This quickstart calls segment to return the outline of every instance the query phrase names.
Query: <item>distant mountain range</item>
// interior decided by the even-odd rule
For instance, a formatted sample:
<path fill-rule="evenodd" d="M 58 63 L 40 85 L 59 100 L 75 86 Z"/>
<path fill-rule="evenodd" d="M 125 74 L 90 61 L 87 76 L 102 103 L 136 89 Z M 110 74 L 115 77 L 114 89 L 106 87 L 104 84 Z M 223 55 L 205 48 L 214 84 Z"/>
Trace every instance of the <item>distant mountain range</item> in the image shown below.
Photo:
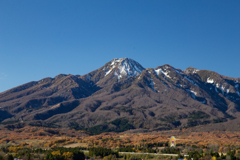
<path fill-rule="evenodd" d="M 240 78 L 233 78 L 224 76 L 212 71 L 204 70 L 200 70 L 190 67 L 183 71 L 175 68 L 169 65 L 164 65 L 153 68 L 145 68 L 131 58 L 121 58 L 119 59 L 114 59 L 106 64 L 102 67 L 85 75 L 69 75 L 61 74 L 53 78 L 45 78 L 39 81 L 30 82 L 0 93 L 0 121 L 2 126 L 12 128 L 26 125 L 52 127 L 68 127 L 76 129 L 85 130 L 94 133 L 98 133 L 110 131 L 122 132 L 131 129 L 162 130 L 191 127 L 202 125 L 203 129 L 214 130 L 240 130 Z"/>

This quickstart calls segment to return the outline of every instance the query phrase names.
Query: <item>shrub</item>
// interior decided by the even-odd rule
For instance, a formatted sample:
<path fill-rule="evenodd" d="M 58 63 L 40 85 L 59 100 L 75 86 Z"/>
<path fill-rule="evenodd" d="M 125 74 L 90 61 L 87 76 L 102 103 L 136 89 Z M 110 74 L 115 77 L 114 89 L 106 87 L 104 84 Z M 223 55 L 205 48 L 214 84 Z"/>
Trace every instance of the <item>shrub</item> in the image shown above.
<path fill-rule="evenodd" d="M 7 160 L 14 160 L 13 155 L 12 154 L 8 154 Z"/>
<path fill-rule="evenodd" d="M 118 156 L 118 152 L 115 152 L 110 149 L 99 147 L 97 148 L 90 148 L 89 151 L 89 156 L 99 156 L 104 157 L 110 155 L 116 155 L 117 158 Z"/>
<path fill-rule="evenodd" d="M 162 153 L 175 154 L 180 154 L 180 149 L 172 147 L 167 147 L 162 150 L 161 151 Z"/>

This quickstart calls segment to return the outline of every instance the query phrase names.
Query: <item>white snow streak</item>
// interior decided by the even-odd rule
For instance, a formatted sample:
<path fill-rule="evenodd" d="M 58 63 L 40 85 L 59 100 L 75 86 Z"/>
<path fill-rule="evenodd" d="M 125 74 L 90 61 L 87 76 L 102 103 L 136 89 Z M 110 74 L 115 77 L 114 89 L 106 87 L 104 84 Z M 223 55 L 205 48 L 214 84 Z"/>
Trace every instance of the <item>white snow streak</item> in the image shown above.
<path fill-rule="evenodd" d="M 168 74 L 168 72 L 165 72 L 160 68 L 154 71 L 157 73 L 158 76 L 161 72 L 165 77 L 171 78 Z"/>
<path fill-rule="evenodd" d="M 180 74 L 184 74 L 183 73 L 175 69 L 174 68 L 175 72 L 176 72 Z"/>
<path fill-rule="evenodd" d="M 183 77 L 186 79 L 191 83 L 198 87 L 199 87 L 194 81 L 190 79 L 186 76 Z"/>
<path fill-rule="evenodd" d="M 156 92 L 157 92 L 154 88 L 154 84 L 155 84 L 151 78 L 150 79 L 150 85 L 153 91 Z"/>
<path fill-rule="evenodd" d="M 112 69 L 110 69 L 110 70 L 106 72 L 105 76 L 107 76 L 110 72 L 111 74 Z"/>

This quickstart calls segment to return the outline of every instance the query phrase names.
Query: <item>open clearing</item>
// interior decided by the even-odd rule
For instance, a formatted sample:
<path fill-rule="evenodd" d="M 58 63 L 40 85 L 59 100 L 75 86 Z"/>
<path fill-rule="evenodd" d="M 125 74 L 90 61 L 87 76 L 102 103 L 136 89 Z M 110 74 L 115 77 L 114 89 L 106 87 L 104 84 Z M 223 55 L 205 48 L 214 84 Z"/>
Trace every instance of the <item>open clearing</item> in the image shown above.
<path fill-rule="evenodd" d="M 87 143 L 71 143 L 73 144 L 64 145 L 63 147 L 69 148 L 80 147 L 86 147 L 87 149 L 88 145 Z"/>

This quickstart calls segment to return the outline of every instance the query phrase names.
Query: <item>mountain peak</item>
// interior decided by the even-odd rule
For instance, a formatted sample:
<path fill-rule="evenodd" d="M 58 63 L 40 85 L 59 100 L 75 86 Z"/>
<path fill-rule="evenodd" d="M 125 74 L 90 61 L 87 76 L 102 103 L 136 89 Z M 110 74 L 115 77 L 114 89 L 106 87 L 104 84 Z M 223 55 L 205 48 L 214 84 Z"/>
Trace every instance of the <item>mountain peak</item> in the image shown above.
<path fill-rule="evenodd" d="M 111 73 L 114 73 L 115 76 L 118 76 L 118 79 L 122 78 L 122 76 L 128 76 L 126 77 L 135 76 L 141 74 L 144 69 L 145 71 L 145 68 L 143 67 L 137 62 L 130 58 L 114 58 L 106 67 L 105 73 L 106 72 L 105 76 L 106 76 Z"/>
<path fill-rule="evenodd" d="M 188 67 L 188 68 L 183 71 L 188 74 L 191 73 L 198 73 L 196 72 L 201 71 L 197 69 L 192 67 Z"/>
<path fill-rule="evenodd" d="M 132 62 L 137 63 L 137 62 L 130 58 L 125 58 L 127 57 L 123 58 L 115 58 L 111 61 L 111 65 L 118 64 L 118 63 L 122 63 L 126 62 L 127 63 L 131 63 Z"/>

